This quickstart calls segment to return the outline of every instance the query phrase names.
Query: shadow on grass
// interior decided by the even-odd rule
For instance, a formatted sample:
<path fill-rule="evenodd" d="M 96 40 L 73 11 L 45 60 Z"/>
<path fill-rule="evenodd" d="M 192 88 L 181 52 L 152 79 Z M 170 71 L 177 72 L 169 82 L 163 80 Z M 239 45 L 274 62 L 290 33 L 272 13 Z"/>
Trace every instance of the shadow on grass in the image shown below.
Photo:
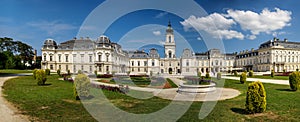
<path fill-rule="evenodd" d="M 42 85 L 40 86 L 49 86 L 53 84 L 50 83 L 46 83 Z"/>
<path fill-rule="evenodd" d="M 241 115 L 246 115 L 247 113 L 245 109 L 239 108 L 231 108 L 231 112 L 232 110 L 234 113 L 243 114 Z"/>
<path fill-rule="evenodd" d="M 79 100 L 90 100 L 94 98 L 94 96 L 93 95 L 89 95 L 88 97 L 81 96 Z"/>
<path fill-rule="evenodd" d="M 282 91 L 294 92 L 296 92 L 290 89 L 277 89 L 275 90 Z"/>

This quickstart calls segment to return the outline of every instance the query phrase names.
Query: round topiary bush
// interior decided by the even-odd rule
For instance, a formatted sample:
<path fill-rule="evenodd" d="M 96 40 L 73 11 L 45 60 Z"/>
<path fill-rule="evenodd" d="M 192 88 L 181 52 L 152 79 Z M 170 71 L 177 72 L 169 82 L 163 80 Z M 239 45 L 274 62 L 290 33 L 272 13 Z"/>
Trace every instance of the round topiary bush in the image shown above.
<path fill-rule="evenodd" d="M 201 72 L 197 72 L 197 75 L 200 79 L 201 77 Z"/>
<path fill-rule="evenodd" d="M 45 71 L 46 75 L 50 75 L 50 69 L 45 69 Z"/>
<path fill-rule="evenodd" d="M 34 69 L 33 72 L 33 76 L 35 80 L 36 78 L 36 73 L 38 70 L 39 69 Z"/>
<path fill-rule="evenodd" d="M 271 70 L 271 77 L 274 77 L 275 73 L 274 70 Z"/>
<path fill-rule="evenodd" d="M 70 70 L 67 70 L 67 74 L 70 75 L 71 75 L 71 74 Z"/>
<path fill-rule="evenodd" d="M 240 81 L 243 85 L 245 83 L 247 78 L 247 74 L 244 72 L 243 72 L 240 77 Z"/>
<path fill-rule="evenodd" d="M 57 73 L 60 77 L 61 75 L 61 70 L 59 69 L 58 68 Z"/>
<path fill-rule="evenodd" d="M 238 76 L 238 72 L 236 71 L 234 71 L 234 76 Z"/>
<path fill-rule="evenodd" d="M 289 76 L 289 82 L 291 90 L 296 91 L 297 91 L 300 86 L 300 72 L 292 72 Z"/>
<path fill-rule="evenodd" d="M 89 94 L 90 84 L 90 79 L 84 74 L 78 74 L 75 78 L 73 86 L 74 96 L 76 100 L 79 100 L 80 97 L 87 97 L 91 94 Z"/>
<path fill-rule="evenodd" d="M 205 78 L 210 78 L 210 76 L 209 72 L 206 72 Z"/>
<path fill-rule="evenodd" d="M 266 109 L 266 103 L 267 105 L 266 97 L 266 93 L 264 87 L 262 83 L 258 81 L 254 82 L 249 84 L 246 96 L 246 102 L 245 106 L 246 108 L 246 112 L 251 113 L 261 113 L 265 111 Z"/>
<path fill-rule="evenodd" d="M 36 73 L 36 78 L 38 82 L 36 83 L 39 85 L 44 85 L 46 81 L 47 80 L 45 71 L 43 70 L 37 70 Z"/>
<path fill-rule="evenodd" d="M 253 77 L 253 70 L 250 70 L 249 73 L 249 77 Z"/>
<path fill-rule="evenodd" d="M 221 72 L 218 72 L 217 75 L 217 79 L 220 80 L 221 78 Z"/>

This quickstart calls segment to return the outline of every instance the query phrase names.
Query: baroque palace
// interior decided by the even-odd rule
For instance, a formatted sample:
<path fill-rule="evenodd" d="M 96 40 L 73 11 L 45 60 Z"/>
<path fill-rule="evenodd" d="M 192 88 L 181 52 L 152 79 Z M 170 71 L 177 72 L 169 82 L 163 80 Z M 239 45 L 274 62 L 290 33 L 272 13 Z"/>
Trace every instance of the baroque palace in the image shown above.
<path fill-rule="evenodd" d="M 42 47 L 42 62 L 41 69 L 49 69 L 53 71 L 60 69 L 64 72 L 69 71 L 75 73 L 80 70 L 85 72 L 92 73 L 96 70 L 100 74 L 123 73 L 129 72 L 132 74 L 148 74 L 152 73 L 159 74 L 169 74 L 196 75 L 198 71 L 203 73 L 208 72 L 214 73 L 219 72 L 226 72 L 236 70 L 243 71 L 241 70 L 266 71 L 274 70 L 275 72 L 294 71 L 300 68 L 300 42 L 288 42 L 287 38 L 282 41 L 275 38 L 260 45 L 258 49 L 254 50 L 254 49 L 242 51 L 240 53 L 224 54 L 218 49 L 211 49 L 203 53 L 195 53 L 188 49 L 184 49 L 181 57 L 176 57 L 176 46 L 174 38 L 173 29 L 170 22 L 166 30 L 166 37 L 164 47 L 165 56 L 160 56 L 157 49 L 153 48 L 148 52 L 142 51 L 128 51 L 122 50 L 121 45 L 113 42 L 106 36 L 101 36 L 96 40 L 94 41 L 88 38 L 73 39 L 62 43 L 58 45 L 53 39 L 47 39 Z"/>

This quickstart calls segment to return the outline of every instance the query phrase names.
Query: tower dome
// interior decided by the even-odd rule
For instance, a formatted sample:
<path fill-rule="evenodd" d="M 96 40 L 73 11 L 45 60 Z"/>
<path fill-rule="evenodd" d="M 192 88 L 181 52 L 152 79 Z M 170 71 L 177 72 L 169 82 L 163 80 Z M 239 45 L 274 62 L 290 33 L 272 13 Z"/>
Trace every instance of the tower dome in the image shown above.
<path fill-rule="evenodd" d="M 97 39 L 97 43 L 111 43 L 110 39 L 107 37 L 107 36 L 103 35 L 101 36 Z"/>

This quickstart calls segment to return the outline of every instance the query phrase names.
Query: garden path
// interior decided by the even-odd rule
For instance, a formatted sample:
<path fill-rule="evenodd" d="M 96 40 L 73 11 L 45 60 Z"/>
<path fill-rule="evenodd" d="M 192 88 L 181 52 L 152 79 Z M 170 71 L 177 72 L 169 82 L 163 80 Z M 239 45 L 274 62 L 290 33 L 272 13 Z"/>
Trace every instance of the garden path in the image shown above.
<path fill-rule="evenodd" d="M 247 81 L 251 81 L 251 82 L 255 81 L 259 81 L 263 83 L 269 83 L 276 84 L 285 85 L 289 85 L 289 81 L 287 80 L 281 80 L 271 79 L 267 79 L 253 78 L 247 78 Z M 240 80 L 240 78 L 239 77 L 227 76 L 222 76 L 222 78 L 236 80 Z"/>
<path fill-rule="evenodd" d="M 214 101 L 230 99 L 238 96 L 241 93 L 237 90 L 228 88 L 216 88 L 216 91 L 207 93 L 199 93 L 195 94 L 187 93 L 179 93 L 177 92 L 178 88 L 160 89 L 156 88 L 142 87 L 133 86 L 129 86 L 129 89 L 140 91 L 152 92 L 154 96 L 161 97 L 159 98 L 165 99 L 179 101 Z M 179 84 L 181 84 L 186 81 L 183 81 L 182 80 L 175 78 L 170 78 L 173 82 L 179 86 Z M 93 81 L 97 79 L 92 79 L 92 83 L 97 84 L 107 85 L 112 86 L 119 86 L 115 84 L 109 84 L 101 82 L 99 82 Z"/>
<path fill-rule="evenodd" d="M 2 87 L 5 81 L 9 79 L 14 78 L 21 75 L 25 75 L 23 74 L 13 74 L 15 75 L 1 76 L 0 77 L 0 121 L 3 122 L 28 122 L 28 118 L 27 120 L 26 116 L 19 114 L 19 111 L 12 105 L 6 101 L 6 100 L 3 96 L 2 91 Z"/>

